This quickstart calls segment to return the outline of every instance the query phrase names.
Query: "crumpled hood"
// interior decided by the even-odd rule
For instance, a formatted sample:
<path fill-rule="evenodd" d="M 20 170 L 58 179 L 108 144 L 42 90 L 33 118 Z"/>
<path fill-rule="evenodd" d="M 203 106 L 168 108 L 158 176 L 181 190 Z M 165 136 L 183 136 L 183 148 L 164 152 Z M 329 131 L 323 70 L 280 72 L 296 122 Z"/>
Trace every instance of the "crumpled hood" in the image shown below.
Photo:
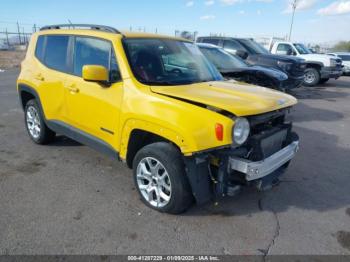
<path fill-rule="evenodd" d="M 297 100 L 293 97 L 284 93 L 267 88 L 255 86 L 247 84 L 235 82 L 208 82 L 189 85 L 177 86 L 152 86 L 151 90 L 155 93 L 171 97 L 203 104 L 227 111 L 237 116 L 243 116 L 256 115 L 292 106 L 296 104 Z"/>

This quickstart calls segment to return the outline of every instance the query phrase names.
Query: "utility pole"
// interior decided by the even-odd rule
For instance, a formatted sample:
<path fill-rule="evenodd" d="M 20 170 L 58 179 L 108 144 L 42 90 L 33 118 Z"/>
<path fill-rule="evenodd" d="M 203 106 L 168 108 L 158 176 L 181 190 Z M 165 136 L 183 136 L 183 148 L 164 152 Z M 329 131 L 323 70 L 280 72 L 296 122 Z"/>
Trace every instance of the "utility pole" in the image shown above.
<path fill-rule="evenodd" d="M 290 29 L 289 36 L 288 40 L 291 41 L 291 37 L 293 28 L 294 20 L 295 13 L 297 6 L 297 4 L 298 0 L 292 0 L 291 4 L 292 6 L 293 11 L 292 12 L 292 19 Z"/>
<path fill-rule="evenodd" d="M 6 29 L 6 36 L 8 48 L 9 46 L 10 48 L 10 44 L 8 34 L 7 27 Z"/>
<path fill-rule="evenodd" d="M 19 41 L 20 46 L 22 44 L 21 41 L 21 36 L 19 24 L 17 21 L 17 26 Z"/>

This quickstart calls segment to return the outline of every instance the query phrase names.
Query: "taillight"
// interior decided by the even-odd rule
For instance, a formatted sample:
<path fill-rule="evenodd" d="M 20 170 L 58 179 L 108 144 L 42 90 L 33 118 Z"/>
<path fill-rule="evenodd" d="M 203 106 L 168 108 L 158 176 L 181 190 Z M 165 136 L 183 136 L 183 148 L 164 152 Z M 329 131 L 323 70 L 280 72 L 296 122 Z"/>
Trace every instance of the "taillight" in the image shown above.
<path fill-rule="evenodd" d="M 215 132 L 217 140 L 222 141 L 223 141 L 223 132 L 224 134 L 223 125 L 218 123 L 215 126 Z"/>

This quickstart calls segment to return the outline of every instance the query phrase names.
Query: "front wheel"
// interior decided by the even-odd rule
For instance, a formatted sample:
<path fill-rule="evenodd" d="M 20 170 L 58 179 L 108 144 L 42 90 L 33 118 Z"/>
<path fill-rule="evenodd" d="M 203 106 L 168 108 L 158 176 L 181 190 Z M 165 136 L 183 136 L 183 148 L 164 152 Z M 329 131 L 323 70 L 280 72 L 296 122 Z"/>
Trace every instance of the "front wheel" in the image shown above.
<path fill-rule="evenodd" d="M 143 202 L 149 207 L 158 211 L 173 214 L 178 214 L 187 210 L 193 202 L 193 198 L 190 186 L 187 177 L 184 164 L 179 149 L 168 143 L 161 142 L 146 146 L 139 151 L 134 158 L 133 165 L 134 181 Z"/>
<path fill-rule="evenodd" d="M 320 74 L 318 70 L 314 68 L 307 68 L 305 72 L 304 85 L 307 86 L 312 87 L 318 85 L 320 81 Z"/>

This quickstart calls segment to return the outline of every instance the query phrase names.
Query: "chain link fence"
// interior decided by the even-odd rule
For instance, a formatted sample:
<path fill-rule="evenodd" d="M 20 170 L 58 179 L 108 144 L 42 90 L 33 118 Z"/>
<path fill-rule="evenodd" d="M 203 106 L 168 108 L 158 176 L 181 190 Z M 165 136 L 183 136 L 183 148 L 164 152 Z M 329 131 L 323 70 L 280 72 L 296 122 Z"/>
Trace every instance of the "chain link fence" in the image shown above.
<path fill-rule="evenodd" d="M 8 23 L 0 21 L 0 50 L 25 50 L 28 45 L 31 36 L 33 32 L 36 32 L 40 28 L 36 25 L 25 24 L 10 22 L 8 22 Z"/>

